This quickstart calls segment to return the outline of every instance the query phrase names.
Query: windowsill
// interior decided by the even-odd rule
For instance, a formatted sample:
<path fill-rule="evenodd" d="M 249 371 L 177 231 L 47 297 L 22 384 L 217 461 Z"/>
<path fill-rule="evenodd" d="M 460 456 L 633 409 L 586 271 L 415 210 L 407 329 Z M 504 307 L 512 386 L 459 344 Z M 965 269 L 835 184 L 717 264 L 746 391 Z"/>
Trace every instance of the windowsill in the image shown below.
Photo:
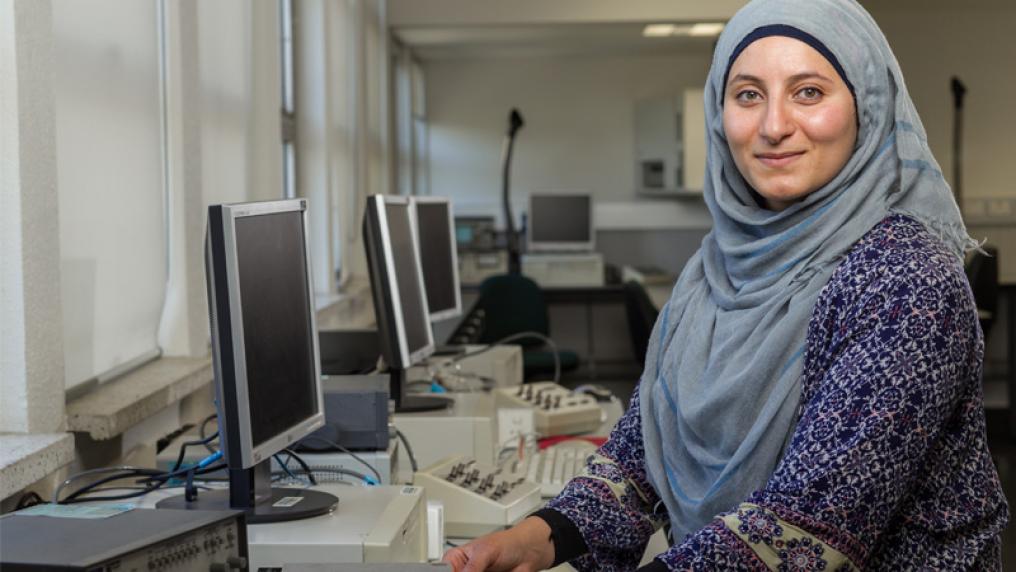
<path fill-rule="evenodd" d="M 69 431 L 88 433 L 93 440 L 105 440 L 113 438 L 142 422 L 162 409 L 175 403 L 213 381 L 212 358 L 161 357 L 121 377 L 95 388 L 67 403 L 66 414 Z M 322 304 L 317 313 L 317 325 L 320 330 L 362 329 L 376 327 L 369 280 L 354 278 L 343 288 L 343 292 Z"/>
<path fill-rule="evenodd" d="M 67 430 L 88 433 L 93 440 L 104 440 L 114 438 L 168 406 L 173 404 L 210 383 L 213 378 L 211 358 L 162 357 L 117 379 L 104 384 L 66 404 Z"/>
<path fill-rule="evenodd" d="M 369 280 L 364 277 L 360 278 L 353 277 L 344 287 L 341 295 L 331 303 L 319 309 L 317 315 L 317 326 L 319 330 L 342 330 L 375 328 L 374 309 Z"/>
<path fill-rule="evenodd" d="M 74 460 L 74 439 L 71 433 L 59 433 L 55 434 L 0 434 L 0 499 L 4 499 L 45 477 Z"/>

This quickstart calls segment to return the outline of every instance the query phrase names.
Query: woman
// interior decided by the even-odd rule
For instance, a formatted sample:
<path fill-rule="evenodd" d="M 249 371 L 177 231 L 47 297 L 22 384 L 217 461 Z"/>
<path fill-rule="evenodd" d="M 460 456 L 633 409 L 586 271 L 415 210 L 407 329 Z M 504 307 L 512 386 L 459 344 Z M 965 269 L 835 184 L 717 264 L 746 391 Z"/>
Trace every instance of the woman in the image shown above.
<path fill-rule="evenodd" d="M 888 43 L 870 16 L 853 0 L 756 0 L 737 13 L 719 39 L 705 91 L 708 155 L 705 195 L 715 226 L 682 274 L 655 327 L 642 379 L 627 413 L 580 476 L 542 510 L 510 530 L 482 538 L 445 555 L 456 570 L 538 570 L 569 559 L 581 570 L 633 570 L 654 530 L 668 525 L 671 546 L 644 570 L 825 570 L 1000 569 L 1000 535 L 1009 514 L 986 444 L 980 385 L 983 341 L 960 260 L 970 242 L 950 192 L 927 146 L 924 132 Z"/>

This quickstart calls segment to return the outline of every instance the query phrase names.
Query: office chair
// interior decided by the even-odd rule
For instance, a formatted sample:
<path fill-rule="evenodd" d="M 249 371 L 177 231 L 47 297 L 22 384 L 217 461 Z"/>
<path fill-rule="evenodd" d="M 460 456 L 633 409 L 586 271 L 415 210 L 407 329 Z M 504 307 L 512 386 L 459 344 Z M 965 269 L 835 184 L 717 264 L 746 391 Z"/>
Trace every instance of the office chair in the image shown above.
<path fill-rule="evenodd" d="M 965 266 L 965 272 L 969 281 L 978 313 L 979 321 L 986 342 L 997 312 L 999 295 L 998 266 L 998 248 L 986 245 L 982 247 L 984 253 L 975 250 L 971 252 Z"/>
<path fill-rule="evenodd" d="M 520 274 L 507 274 L 489 277 L 481 283 L 477 307 L 484 311 L 484 323 L 479 342 L 489 344 L 518 333 L 533 331 L 549 337 L 549 314 L 542 290 L 534 281 Z M 513 341 L 523 348 L 524 377 L 529 381 L 536 378 L 545 379 L 554 372 L 554 357 L 552 352 L 544 348 L 544 341 L 534 336 Z M 562 373 L 576 369 L 579 363 L 577 354 L 573 351 L 558 349 Z"/>
<path fill-rule="evenodd" d="M 624 303 L 634 356 L 640 367 L 645 368 L 645 358 L 651 333 L 658 316 L 658 312 L 642 284 L 634 280 L 626 282 L 623 286 Z"/>

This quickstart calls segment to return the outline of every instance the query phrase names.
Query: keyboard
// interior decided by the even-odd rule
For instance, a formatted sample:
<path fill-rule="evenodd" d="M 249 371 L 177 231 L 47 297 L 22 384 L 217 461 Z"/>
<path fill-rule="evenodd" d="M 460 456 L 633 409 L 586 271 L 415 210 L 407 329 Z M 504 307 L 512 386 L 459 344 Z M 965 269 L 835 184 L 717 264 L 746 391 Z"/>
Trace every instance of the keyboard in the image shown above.
<path fill-rule="evenodd" d="M 513 462 L 511 474 L 523 476 L 525 480 L 539 486 L 541 496 L 545 498 L 553 497 L 559 494 L 571 479 L 582 472 L 586 464 L 587 458 L 596 451 L 597 447 L 588 441 L 576 439 L 570 439 L 542 450 L 521 461 Z"/>
<path fill-rule="evenodd" d="M 499 388 L 495 390 L 495 396 L 498 407 L 531 407 L 534 411 L 535 429 L 544 436 L 579 434 L 596 430 L 603 422 L 606 416 L 602 408 L 593 396 L 577 393 L 553 382 L 536 382 L 514 387 Z"/>

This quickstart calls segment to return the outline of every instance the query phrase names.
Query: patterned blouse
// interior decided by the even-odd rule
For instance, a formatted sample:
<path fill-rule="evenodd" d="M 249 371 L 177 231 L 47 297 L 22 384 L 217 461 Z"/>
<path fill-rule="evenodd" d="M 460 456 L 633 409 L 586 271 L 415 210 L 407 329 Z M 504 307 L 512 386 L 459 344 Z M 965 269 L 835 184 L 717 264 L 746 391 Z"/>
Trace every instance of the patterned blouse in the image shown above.
<path fill-rule="evenodd" d="M 643 570 L 1001 570 L 1001 533 L 1008 520 L 1008 507 L 986 444 L 981 378 L 983 342 L 970 290 L 960 265 L 942 244 L 913 219 L 893 214 L 869 232 L 852 249 L 821 292 L 809 325 L 798 422 L 787 450 L 765 487 L 659 555 Z M 558 561 L 569 560 L 579 570 L 618 571 L 635 569 L 651 535 L 667 522 L 667 512 L 646 476 L 637 388 L 628 410 L 605 443 L 564 491 L 537 514 L 551 525 Z"/>

